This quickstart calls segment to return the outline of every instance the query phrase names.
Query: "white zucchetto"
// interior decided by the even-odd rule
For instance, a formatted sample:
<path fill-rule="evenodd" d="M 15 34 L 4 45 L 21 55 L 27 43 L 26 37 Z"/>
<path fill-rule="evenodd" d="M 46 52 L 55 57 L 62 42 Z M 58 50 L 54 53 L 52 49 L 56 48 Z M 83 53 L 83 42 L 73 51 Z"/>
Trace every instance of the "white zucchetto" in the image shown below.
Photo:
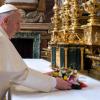
<path fill-rule="evenodd" d="M 1 6 L 0 9 L 0 13 L 3 13 L 15 10 L 16 10 L 18 9 L 14 6 L 10 4 L 5 4 Z"/>

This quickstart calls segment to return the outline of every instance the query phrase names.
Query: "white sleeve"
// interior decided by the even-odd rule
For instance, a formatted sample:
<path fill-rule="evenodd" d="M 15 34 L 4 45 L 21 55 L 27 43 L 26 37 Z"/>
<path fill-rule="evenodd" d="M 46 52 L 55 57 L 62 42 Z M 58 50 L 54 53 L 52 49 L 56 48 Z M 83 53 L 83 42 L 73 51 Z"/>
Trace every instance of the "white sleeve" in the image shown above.
<path fill-rule="evenodd" d="M 13 81 L 17 84 L 19 84 L 25 86 L 29 88 L 36 89 L 38 91 L 42 91 L 47 92 L 52 90 L 56 85 L 56 79 L 50 76 L 42 74 L 42 73 L 28 68 L 28 67 L 23 60 L 16 50 L 12 43 L 11 43 L 9 39 L 4 36 L 1 36 L 0 39 L 0 71 L 12 72 L 10 73 L 14 72 L 15 74 L 11 76 L 14 76 L 12 81 Z"/>
<path fill-rule="evenodd" d="M 23 86 L 27 87 L 36 91 L 41 91 L 48 92 L 54 90 L 56 86 L 56 79 L 53 77 L 46 75 L 42 73 L 28 68 L 27 71 L 26 76 L 24 80 L 19 80 L 14 82 L 16 83 Z"/>

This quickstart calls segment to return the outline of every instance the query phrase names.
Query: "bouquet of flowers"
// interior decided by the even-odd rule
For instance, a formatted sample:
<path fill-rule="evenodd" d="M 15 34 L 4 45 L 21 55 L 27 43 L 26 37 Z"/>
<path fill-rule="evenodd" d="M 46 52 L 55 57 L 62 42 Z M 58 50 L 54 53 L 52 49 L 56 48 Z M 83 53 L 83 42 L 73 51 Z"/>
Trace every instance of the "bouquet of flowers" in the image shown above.
<path fill-rule="evenodd" d="M 81 89 L 85 87 L 86 87 L 88 86 L 84 83 L 80 81 L 79 80 L 79 75 L 77 70 L 76 69 L 66 68 L 65 67 L 59 68 L 57 67 L 53 69 L 55 71 L 52 72 L 52 76 L 56 77 L 60 77 L 64 79 L 66 81 L 70 82 L 72 85 L 72 89 Z"/>

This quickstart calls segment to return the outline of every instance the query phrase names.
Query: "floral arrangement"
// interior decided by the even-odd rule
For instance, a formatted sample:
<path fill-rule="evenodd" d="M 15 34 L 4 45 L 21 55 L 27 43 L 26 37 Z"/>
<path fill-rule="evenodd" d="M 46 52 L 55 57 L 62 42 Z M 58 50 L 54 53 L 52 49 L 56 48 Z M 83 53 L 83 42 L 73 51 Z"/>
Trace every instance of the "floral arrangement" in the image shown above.
<path fill-rule="evenodd" d="M 55 71 L 52 72 L 52 76 L 56 77 L 60 77 L 64 79 L 66 81 L 70 82 L 72 85 L 72 89 L 81 89 L 85 87 L 86 87 L 88 86 L 84 83 L 80 81 L 79 80 L 79 75 L 77 70 L 76 69 L 66 68 L 65 67 L 59 68 L 57 67 L 53 69 Z"/>

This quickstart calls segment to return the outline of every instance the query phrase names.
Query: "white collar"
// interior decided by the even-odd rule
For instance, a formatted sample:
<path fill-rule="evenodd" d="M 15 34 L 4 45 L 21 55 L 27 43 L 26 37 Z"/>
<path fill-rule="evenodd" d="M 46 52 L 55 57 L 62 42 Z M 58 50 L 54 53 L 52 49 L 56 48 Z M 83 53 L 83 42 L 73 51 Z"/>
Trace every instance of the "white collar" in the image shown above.
<path fill-rule="evenodd" d="M 1 35 L 5 35 L 8 39 L 9 38 L 7 34 L 3 28 L 1 27 L 0 26 L 0 32 L 3 34 Z"/>

